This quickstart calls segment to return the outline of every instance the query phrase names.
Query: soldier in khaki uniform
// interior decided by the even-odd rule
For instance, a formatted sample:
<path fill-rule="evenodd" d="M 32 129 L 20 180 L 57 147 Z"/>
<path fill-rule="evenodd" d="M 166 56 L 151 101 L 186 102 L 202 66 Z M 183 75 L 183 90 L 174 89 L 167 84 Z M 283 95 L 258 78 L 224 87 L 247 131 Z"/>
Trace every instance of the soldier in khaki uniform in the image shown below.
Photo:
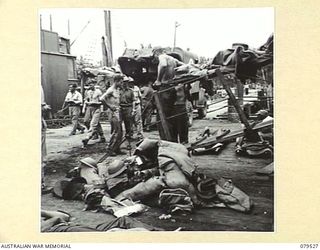
<path fill-rule="evenodd" d="M 64 104 L 62 108 L 62 110 L 64 109 L 66 105 L 69 105 L 69 114 L 71 115 L 73 127 L 69 135 L 75 135 L 77 130 L 81 131 L 81 133 L 84 133 L 85 127 L 79 122 L 79 118 L 81 111 L 81 107 L 83 99 L 79 91 L 77 91 L 77 84 L 73 84 L 69 86 L 69 91 L 66 96 Z"/>
<path fill-rule="evenodd" d="M 90 89 L 86 92 L 85 103 L 84 103 L 86 107 L 85 119 L 85 123 L 87 126 L 90 120 L 90 131 L 87 136 L 84 140 L 82 140 L 84 147 L 86 146 L 90 139 L 91 139 L 95 136 L 100 136 L 100 141 L 98 142 L 104 143 L 106 140 L 100 123 L 101 105 L 102 103 L 100 99 L 102 95 L 102 93 L 100 89 L 92 83 L 91 82 Z"/>

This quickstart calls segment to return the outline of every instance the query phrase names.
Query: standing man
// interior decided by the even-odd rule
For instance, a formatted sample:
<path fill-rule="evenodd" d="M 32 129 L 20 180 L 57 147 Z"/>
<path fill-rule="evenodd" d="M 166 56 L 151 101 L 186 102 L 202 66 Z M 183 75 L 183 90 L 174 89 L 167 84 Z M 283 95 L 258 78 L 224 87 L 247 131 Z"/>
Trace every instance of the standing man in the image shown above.
<path fill-rule="evenodd" d="M 182 144 L 187 144 L 188 142 L 189 120 L 187 110 L 187 94 L 185 90 L 185 87 L 181 84 L 179 84 L 179 85 L 175 87 L 176 92 L 175 93 L 175 102 L 174 102 L 172 114 L 177 116 L 170 121 L 175 125 L 173 126 L 172 127 L 172 133 L 173 141 Z"/>
<path fill-rule="evenodd" d="M 88 111 L 88 107 L 86 103 L 86 102 L 90 100 L 91 94 L 95 89 L 94 87 L 94 83 L 92 82 L 90 82 L 89 86 L 85 92 L 84 95 L 84 103 L 82 111 L 83 114 L 85 114 L 84 117 L 84 124 L 88 131 L 90 128 L 90 123 L 92 118 L 91 114 L 92 113 Z"/>
<path fill-rule="evenodd" d="M 77 129 L 81 131 L 81 133 L 84 133 L 85 128 L 79 121 L 80 112 L 81 112 L 82 97 L 79 91 L 77 91 L 77 84 L 73 84 L 69 86 L 69 91 L 66 96 L 65 101 L 63 105 L 62 110 L 64 109 L 66 105 L 69 105 L 69 113 L 72 117 L 72 122 L 73 126 L 72 130 L 69 135 L 71 136 L 76 134 Z"/>
<path fill-rule="evenodd" d="M 41 84 L 41 188 L 42 194 L 47 194 L 45 193 L 51 192 L 52 188 L 46 186 L 44 179 L 44 173 L 45 169 L 47 152 L 46 143 L 46 132 L 47 126 L 46 122 L 44 118 L 44 113 L 49 110 L 51 109 L 49 105 L 46 104 L 44 97 L 44 92 Z M 42 66 L 41 69 L 42 71 Z"/>
<path fill-rule="evenodd" d="M 82 142 L 84 147 L 88 144 L 89 140 L 93 138 L 95 136 L 100 136 L 100 140 L 98 141 L 103 144 L 106 140 L 100 123 L 101 107 L 102 102 L 100 100 L 102 93 L 98 86 L 95 86 L 92 82 L 90 85 L 90 89 L 87 91 L 85 101 L 86 110 L 85 117 L 85 124 L 87 125 L 91 118 L 90 127 L 90 131 L 87 136 Z"/>
<path fill-rule="evenodd" d="M 179 66 L 184 65 L 184 63 L 183 63 L 171 56 L 167 55 L 163 49 L 155 49 L 154 52 L 154 57 L 158 59 L 159 62 L 158 65 L 157 79 L 156 80 L 155 85 L 164 85 L 168 83 L 168 81 L 173 79 L 175 75 L 175 68 Z"/>
<path fill-rule="evenodd" d="M 122 77 L 121 75 L 117 75 L 114 77 L 114 81 L 112 86 L 108 88 L 106 92 L 102 95 L 100 99 L 105 103 L 110 110 L 110 117 L 111 131 L 112 131 L 108 146 L 107 147 L 107 151 L 109 152 L 110 156 L 114 156 L 120 153 L 120 147 L 122 140 L 122 128 L 120 120 L 120 86 L 122 81 Z"/>
<path fill-rule="evenodd" d="M 142 96 L 140 90 L 140 89 L 131 77 L 129 77 L 129 81 L 130 87 L 133 91 L 134 97 L 134 103 L 133 108 L 135 111 L 135 113 L 133 113 L 133 123 L 135 126 L 137 130 L 137 134 L 138 140 L 142 140 L 143 138 L 143 128 L 142 124 L 141 105 L 141 100 Z"/>
<path fill-rule="evenodd" d="M 142 108 L 142 121 L 144 128 L 145 126 L 145 131 L 150 131 L 150 127 L 149 126 L 151 122 L 151 116 L 153 109 L 153 101 L 152 103 L 153 94 L 152 81 L 150 81 L 149 80 L 148 85 L 143 86 L 141 89 Z"/>
<path fill-rule="evenodd" d="M 122 87 L 120 91 L 120 115 L 121 123 L 123 120 L 125 127 L 125 136 L 130 139 L 132 136 L 132 119 L 134 114 L 136 113 L 134 101 L 134 95 L 133 90 L 129 88 L 129 78 L 125 77 L 123 81 Z"/>
<path fill-rule="evenodd" d="M 176 91 L 167 83 L 174 78 L 175 74 L 175 68 L 184 64 L 173 57 L 166 54 L 163 49 L 154 49 L 154 57 L 159 60 L 158 67 L 157 78 L 155 82 L 155 86 L 160 86 L 159 89 L 161 91 L 160 96 L 161 101 L 163 110 L 165 117 L 169 117 L 176 114 L 176 110 L 172 109 L 173 105 L 175 105 L 176 101 L 175 96 L 176 98 Z M 172 119 L 167 121 L 168 125 L 171 136 L 176 132 L 173 130 L 176 125 Z M 166 139 L 163 130 L 162 126 L 159 126 L 159 132 L 161 139 Z M 176 139 L 172 137 L 172 141 L 176 141 Z M 185 125 L 188 126 L 188 123 Z"/>

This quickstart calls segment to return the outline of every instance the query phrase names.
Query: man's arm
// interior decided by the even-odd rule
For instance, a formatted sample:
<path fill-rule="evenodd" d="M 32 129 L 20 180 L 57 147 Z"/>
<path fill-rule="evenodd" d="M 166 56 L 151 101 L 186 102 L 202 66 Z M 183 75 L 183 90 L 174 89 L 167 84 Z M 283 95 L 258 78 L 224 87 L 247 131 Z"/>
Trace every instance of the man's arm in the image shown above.
<path fill-rule="evenodd" d="M 61 110 L 64 110 L 67 105 L 69 104 L 71 96 L 71 94 L 69 91 L 66 96 L 65 100 L 62 106 Z"/>
<path fill-rule="evenodd" d="M 180 61 L 175 58 L 174 57 L 175 64 L 176 62 L 176 67 L 178 67 L 186 64 Z"/>
<path fill-rule="evenodd" d="M 168 66 L 166 57 L 160 55 L 159 58 L 158 71 L 157 78 L 156 82 L 161 83 L 161 79 L 162 79 L 166 72 L 167 66 Z"/>
<path fill-rule="evenodd" d="M 140 101 L 140 105 L 142 102 L 142 96 L 139 86 L 138 89 L 138 98 Z"/>

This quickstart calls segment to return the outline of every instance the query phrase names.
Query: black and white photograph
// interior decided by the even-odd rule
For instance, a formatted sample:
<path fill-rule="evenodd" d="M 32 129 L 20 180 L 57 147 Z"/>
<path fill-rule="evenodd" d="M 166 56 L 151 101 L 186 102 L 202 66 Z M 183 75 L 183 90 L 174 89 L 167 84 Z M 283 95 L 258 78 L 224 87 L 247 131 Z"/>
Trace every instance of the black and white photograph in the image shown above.
<path fill-rule="evenodd" d="M 276 173 L 274 163 L 274 96 L 276 92 L 274 82 L 274 8 L 134 9 L 112 9 L 106 8 L 50 8 L 38 10 L 39 64 L 39 84 L 41 88 L 41 163 L 39 170 L 39 190 L 41 186 L 41 229 L 41 233 L 66 232 L 172 231 L 275 232 L 275 221 L 276 213 L 274 198 L 277 194 L 274 183 Z"/>

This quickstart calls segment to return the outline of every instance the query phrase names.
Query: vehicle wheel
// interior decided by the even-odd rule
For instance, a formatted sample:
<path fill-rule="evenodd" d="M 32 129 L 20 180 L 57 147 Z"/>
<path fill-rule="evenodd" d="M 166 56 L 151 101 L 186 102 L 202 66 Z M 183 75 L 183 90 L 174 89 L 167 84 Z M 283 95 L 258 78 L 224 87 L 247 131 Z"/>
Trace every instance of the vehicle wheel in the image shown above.
<path fill-rule="evenodd" d="M 207 113 L 207 106 L 205 103 L 205 107 L 201 108 L 198 109 L 198 117 L 201 119 L 205 117 L 206 117 Z"/>

